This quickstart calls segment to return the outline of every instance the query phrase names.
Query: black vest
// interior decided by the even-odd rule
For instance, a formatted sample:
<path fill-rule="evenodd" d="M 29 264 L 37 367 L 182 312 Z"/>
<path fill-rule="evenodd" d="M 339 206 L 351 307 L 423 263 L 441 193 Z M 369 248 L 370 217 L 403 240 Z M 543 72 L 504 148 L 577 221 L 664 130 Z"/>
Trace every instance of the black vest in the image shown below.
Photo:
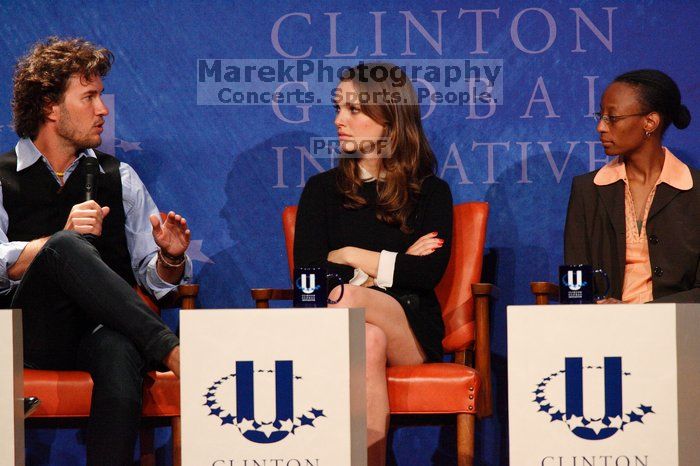
<path fill-rule="evenodd" d="M 9 219 L 7 235 L 10 241 L 29 241 L 48 236 L 63 229 L 71 209 L 74 205 L 85 201 L 85 166 L 83 157 L 64 185 L 60 187 L 41 157 L 31 166 L 17 172 L 17 153 L 13 150 L 0 156 L 0 181 L 2 185 L 3 205 L 8 214 Z M 95 151 L 100 165 L 104 172 L 97 176 L 95 200 L 100 206 L 110 206 L 110 211 L 103 221 L 102 235 L 94 243 L 105 263 L 132 286 L 136 283 L 131 264 L 125 233 L 125 214 L 123 206 L 121 178 L 119 172 L 119 161 L 110 155 Z"/>

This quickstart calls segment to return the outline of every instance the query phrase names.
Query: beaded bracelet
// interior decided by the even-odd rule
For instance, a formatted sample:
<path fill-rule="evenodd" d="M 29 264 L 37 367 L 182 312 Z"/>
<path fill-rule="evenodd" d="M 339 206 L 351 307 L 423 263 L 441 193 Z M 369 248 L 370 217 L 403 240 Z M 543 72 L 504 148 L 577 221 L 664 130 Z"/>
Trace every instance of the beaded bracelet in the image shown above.
<path fill-rule="evenodd" d="M 170 255 L 165 252 L 160 248 L 158 251 L 158 258 L 164 267 L 173 269 L 178 268 L 183 265 L 186 259 L 184 254 L 178 257 Z"/>

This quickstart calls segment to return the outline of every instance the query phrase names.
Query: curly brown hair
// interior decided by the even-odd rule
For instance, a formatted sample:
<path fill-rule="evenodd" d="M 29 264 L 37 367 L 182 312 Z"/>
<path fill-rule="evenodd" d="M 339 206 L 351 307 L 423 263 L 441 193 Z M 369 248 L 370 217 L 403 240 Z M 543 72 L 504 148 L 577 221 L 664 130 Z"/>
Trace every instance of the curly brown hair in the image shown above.
<path fill-rule="evenodd" d="M 414 87 L 402 69 L 392 63 L 362 63 L 350 69 L 341 77 L 341 81 L 351 81 L 359 94 L 373 97 L 367 101 L 360 101 L 360 110 L 374 120 L 387 128 L 388 147 L 381 157 L 384 178 L 377 182 L 378 195 L 376 218 L 391 225 L 398 225 L 403 233 L 412 233 L 408 220 L 417 202 L 424 179 L 435 174 L 437 163 L 436 158 L 422 127 L 419 107 Z M 358 158 L 341 157 L 339 163 L 339 174 L 338 185 L 345 198 L 344 207 L 354 209 L 362 207 L 368 203 L 358 192 L 363 182 L 360 174 Z M 391 79 L 373 79 L 372 76 L 391 76 Z"/>
<path fill-rule="evenodd" d="M 71 38 L 63 39 L 53 36 L 42 42 L 37 42 L 27 55 L 20 58 L 16 65 L 13 81 L 13 93 L 12 106 L 15 131 L 19 137 L 35 138 L 45 120 L 45 106 L 61 102 L 71 76 L 78 74 L 82 79 L 89 80 L 96 76 L 104 77 L 109 71 L 114 60 L 112 52 L 105 48 L 101 48 L 83 38 Z"/>

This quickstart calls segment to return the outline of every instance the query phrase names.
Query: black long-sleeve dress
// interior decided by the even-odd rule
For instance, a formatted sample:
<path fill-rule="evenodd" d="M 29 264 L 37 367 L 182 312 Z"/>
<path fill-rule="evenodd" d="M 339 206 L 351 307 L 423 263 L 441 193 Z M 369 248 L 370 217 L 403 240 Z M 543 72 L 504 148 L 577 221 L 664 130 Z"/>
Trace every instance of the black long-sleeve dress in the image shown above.
<path fill-rule="evenodd" d="M 378 252 L 384 250 L 397 252 L 392 287 L 385 290 L 375 288 L 396 298 L 403 307 L 409 324 L 429 360 L 441 360 L 444 329 L 440 306 L 433 289 L 442 277 L 449 261 L 452 230 L 452 197 L 448 184 L 436 176 L 427 177 L 422 184 L 420 197 L 408 223 L 413 230 L 410 234 L 403 233 L 398 226 L 389 225 L 376 219 L 377 181 L 368 181 L 363 184 L 360 193 L 369 203 L 357 210 L 343 208 L 343 197 L 337 185 L 338 169 L 333 169 L 309 178 L 300 200 L 296 222 L 294 252 L 295 266 L 321 266 L 334 273 L 338 273 L 346 284 L 354 275 L 353 267 L 327 262 L 327 256 L 330 251 L 350 246 Z M 420 237 L 434 231 L 438 231 L 438 237 L 444 239 L 444 245 L 427 256 L 406 255 L 405 251 Z"/>

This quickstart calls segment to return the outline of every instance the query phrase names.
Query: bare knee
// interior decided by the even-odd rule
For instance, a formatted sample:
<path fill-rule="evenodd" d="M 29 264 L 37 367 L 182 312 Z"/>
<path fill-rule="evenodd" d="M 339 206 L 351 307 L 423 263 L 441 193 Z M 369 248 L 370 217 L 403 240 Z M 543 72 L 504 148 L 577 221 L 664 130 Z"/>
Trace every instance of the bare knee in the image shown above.
<path fill-rule="evenodd" d="M 368 369 L 377 369 L 385 370 L 387 359 L 387 337 L 384 331 L 380 328 L 374 325 L 366 323 L 365 326 L 366 363 Z"/>

